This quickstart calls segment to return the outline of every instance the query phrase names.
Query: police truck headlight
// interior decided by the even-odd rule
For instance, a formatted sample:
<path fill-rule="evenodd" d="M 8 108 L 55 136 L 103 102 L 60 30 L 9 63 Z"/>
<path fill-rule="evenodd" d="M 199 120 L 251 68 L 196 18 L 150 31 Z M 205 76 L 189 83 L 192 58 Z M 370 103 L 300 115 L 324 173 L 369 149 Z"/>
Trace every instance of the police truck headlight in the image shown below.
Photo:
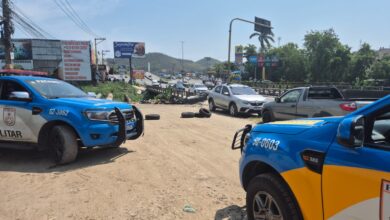
<path fill-rule="evenodd" d="M 88 119 L 93 120 L 104 121 L 108 121 L 109 119 L 109 117 L 112 111 L 100 110 L 87 110 L 89 111 L 85 111 L 85 115 Z"/>

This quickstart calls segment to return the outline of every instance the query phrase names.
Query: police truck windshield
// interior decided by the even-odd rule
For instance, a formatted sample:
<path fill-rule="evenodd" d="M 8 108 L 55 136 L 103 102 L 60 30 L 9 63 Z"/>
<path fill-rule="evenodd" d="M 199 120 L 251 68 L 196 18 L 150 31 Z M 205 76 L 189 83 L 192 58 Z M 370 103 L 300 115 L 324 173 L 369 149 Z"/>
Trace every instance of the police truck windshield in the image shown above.
<path fill-rule="evenodd" d="M 63 81 L 57 80 L 48 80 L 44 79 L 42 80 L 27 80 L 26 82 L 36 90 L 43 96 L 50 99 L 53 98 L 60 98 L 79 97 L 86 97 L 87 95 L 86 93 L 74 86 L 70 84 Z"/>

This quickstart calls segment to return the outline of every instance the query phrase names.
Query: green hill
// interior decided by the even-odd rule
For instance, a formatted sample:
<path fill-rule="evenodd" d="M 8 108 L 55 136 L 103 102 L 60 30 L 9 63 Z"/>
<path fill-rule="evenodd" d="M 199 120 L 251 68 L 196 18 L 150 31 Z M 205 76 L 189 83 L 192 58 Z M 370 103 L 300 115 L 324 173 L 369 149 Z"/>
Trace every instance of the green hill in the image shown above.
<path fill-rule="evenodd" d="M 156 73 L 164 71 L 167 72 L 180 72 L 182 69 L 181 59 L 179 59 L 160 53 L 149 53 L 145 55 L 145 58 L 132 58 L 132 62 L 135 69 L 142 69 L 146 71 L 149 62 L 151 66 L 151 71 Z M 221 62 L 217 60 L 209 57 L 206 57 L 196 62 L 189 60 L 183 60 L 183 68 L 185 72 L 204 72 L 207 68 L 211 67 L 215 64 Z M 115 60 L 112 59 L 107 59 L 108 65 L 113 65 Z"/>

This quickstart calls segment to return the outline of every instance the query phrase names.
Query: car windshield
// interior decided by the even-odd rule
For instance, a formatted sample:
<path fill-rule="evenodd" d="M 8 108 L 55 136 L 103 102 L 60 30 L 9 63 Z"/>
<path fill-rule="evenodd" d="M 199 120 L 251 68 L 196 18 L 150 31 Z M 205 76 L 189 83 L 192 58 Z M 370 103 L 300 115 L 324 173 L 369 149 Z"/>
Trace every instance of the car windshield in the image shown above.
<path fill-rule="evenodd" d="M 203 85 L 194 85 L 195 88 L 207 88 Z"/>
<path fill-rule="evenodd" d="M 70 84 L 63 81 L 52 79 L 41 79 L 37 80 L 27 80 L 26 82 L 36 90 L 43 96 L 50 99 L 51 98 L 58 98 L 77 97 L 86 97 L 87 95 L 86 93 L 74 86 Z"/>
<path fill-rule="evenodd" d="M 244 86 L 242 87 L 234 87 L 230 86 L 231 92 L 232 90 L 233 95 L 255 95 L 257 94 L 252 88 Z"/>

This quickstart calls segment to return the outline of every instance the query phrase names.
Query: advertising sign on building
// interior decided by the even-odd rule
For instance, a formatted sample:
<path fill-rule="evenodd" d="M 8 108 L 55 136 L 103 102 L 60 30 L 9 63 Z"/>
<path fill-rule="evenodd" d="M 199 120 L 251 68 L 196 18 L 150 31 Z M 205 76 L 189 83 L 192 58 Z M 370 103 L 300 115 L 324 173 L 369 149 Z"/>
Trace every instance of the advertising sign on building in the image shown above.
<path fill-rule="evenodd" d="M 61 41 L 62 55 L 62 74 L 60 74 L 60 78 L 64 80 L 73 81 L 87 81 L 91 80 L 91 73 L 90 50 L 90 41 Z"/>
<path fill-rule="evenodd" d="M 117 58 L 144 58 L 145 56 L 145 43 L 141 42 L 113 42 L 114 50 L 114 57 Z"/>
<path fill-rule="evenodd" d="M 12 40 L 13 50 L 14 57 L 12 58 L 15 60 L 32 60 L 32 51 L 31 40 L 18 39 L 16 40 Z M 0 59 L 3 60 L 5 59 L 5 49 L 4 44 L 1 43 L 0 46 Z"/>
<path fill-rule="evenodd" d="M 14 60 L 12 61 L 14 68 L 19 69 L 29 70 L 33 70 L 34 66 L 33 65 L 33 60 Z M 0 60 L 0 68 L 4 68 L 5 64 L 6 66 L 5 60 Z"/>
<path fill-rule="evenodd" d="M 132 78 L 135 79 L 144 79 L 145 71 L 143 70 L 133 70 L 132 73 Z"/>
<path fill-rule="evenodd" d="M 242 65 L 243 63 L 243 57 L 244 53 L 243 48 L 242 46 L 235 46 L 235 64 L 238 65 Z"/>

